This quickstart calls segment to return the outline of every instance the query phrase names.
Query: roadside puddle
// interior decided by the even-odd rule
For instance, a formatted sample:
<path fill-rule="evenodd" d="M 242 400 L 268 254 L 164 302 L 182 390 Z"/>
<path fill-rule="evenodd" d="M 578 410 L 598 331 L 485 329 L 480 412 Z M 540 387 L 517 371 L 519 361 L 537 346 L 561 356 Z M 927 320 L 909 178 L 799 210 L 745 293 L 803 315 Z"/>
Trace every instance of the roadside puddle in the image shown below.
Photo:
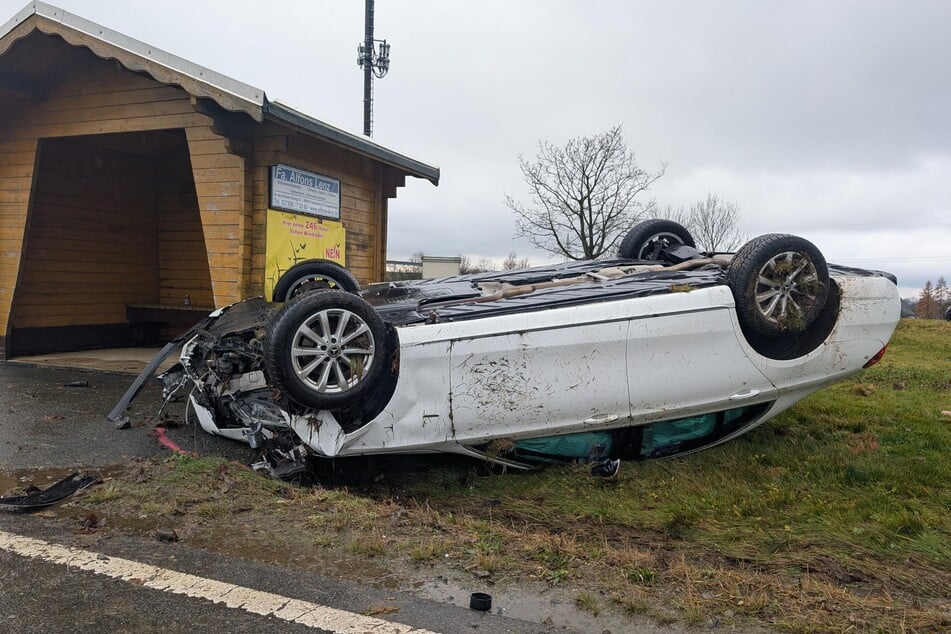
<path fill-rule="evenodd" d="M 7 497 L 16 493 L 21 493 L 30 486 L 43 489 L 75 472 L 77 469 L 64 469 L 56 468 L 54 469 L 20 470 L 12 472 L 0 472 L 0 496 Z"/>
<path fill-rule="evenodd" d="M 466 589 L 441 575 L 436 581 L 417 581 L 411 585 L 412 592 L 423 598 L 468 608 L 471 593 L 477 591 L 492 594 L 491 613 L 548 626 L 586 632 L 615 631 L 630 631 L 633 621 L 623 619 L 609 610 L 610 598 L 599 597 L 600 604 L 597 616 L 589 612 L 583 611 L 574 605 L 574 594 L 557 588 L 545 587 L 540 589 L 506 584 L 493 585 L 476 582 Z M 647 629 L 637 631 L 652 631 L 650 621 L 643 624 Z"/>
<path fill-rule="evenodd" d="M 111 467 L 96 469 L 68 468 L 52 468 L 24 469 L 12 471 L 0 471 L 0 497 L 9 497 L 24 493 L 28 488 L 33 487 L 40 490 L 44 490 L 51 485 L 75 473 L 93 475 L 97 475 L 101 481 L 123 471 L 125 467 L 118 465 Z"/>

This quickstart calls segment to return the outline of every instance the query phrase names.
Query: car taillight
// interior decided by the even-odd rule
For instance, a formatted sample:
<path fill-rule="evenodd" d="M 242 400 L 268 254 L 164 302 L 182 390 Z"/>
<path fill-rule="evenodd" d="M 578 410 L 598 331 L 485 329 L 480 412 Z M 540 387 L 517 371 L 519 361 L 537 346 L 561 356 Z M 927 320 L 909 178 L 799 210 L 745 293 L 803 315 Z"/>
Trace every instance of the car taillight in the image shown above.
<path fill-rule="evenodd" d="M 866 362 L 863 366 L 863 368 L 868 368 L 878 363 L 882 358 L 885 354 L 888 346 L 887 343 L 882 349 Z"/>

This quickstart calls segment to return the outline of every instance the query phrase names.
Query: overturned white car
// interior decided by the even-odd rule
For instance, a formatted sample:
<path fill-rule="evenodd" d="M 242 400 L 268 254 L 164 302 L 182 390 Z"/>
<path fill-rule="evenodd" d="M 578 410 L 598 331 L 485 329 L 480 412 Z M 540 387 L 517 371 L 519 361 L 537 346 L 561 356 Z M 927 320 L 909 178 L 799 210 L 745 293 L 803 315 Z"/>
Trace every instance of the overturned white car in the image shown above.
<path fill-rule="evenodd" d="M 682 454 L 713 446 L 745 433 L 811 393 L 861 370 L 879 359 L 899 319 L 900 302 L 894 278 L 884 273 L 828 265 L 814 245 L 796 236 L 773 234 L 754 238 L 735 254 L 700 254 L 684 227 L 665 220 L 652 220 L 635 226 L 624 239 L 617 259 L 427 280 L 377 284 L 355 293 L 350 275 L 321 262 L 289 273 L 287 302 L 280 304 L 253 298 L 214 313 L 183 340 L 180 364 L 162 376 L 168 394 L 190 385 L 189 403 L 204 430 L 262 448 L 261 467 L 280 477 L 299 472 L 308 458 L 394 453 L 452 452 L 521 468 L 539 460 L 645 458 Z M 134 395 L 133 388 L 109 417 L 116 419 Z"/>

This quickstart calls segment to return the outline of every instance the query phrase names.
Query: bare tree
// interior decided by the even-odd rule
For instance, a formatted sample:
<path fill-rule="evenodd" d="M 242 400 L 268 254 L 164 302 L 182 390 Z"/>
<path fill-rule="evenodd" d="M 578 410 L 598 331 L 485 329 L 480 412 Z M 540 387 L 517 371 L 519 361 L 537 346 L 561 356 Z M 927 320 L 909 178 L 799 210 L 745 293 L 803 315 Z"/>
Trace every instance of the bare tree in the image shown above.
<path fill-rule="evenodd" d="M 668 219 L 678 223 L 690 230 L 692 225 L 690 217 L 690 212 L 683 207 L 675 208 L 669 204 L 662 207 L 657 207 L 655 213 L 655 217 L 660 218 Z"/>
<path fill-rule="evenodd" d="M 507 271 L 525 268 L 529 267 L 529 262 L 528 258 L 523 258 L 519 259 L 516 253 L 513 250 L 502 263 L 502 270 Z"/>
<path fill-rule="evenodd" d="M 496 266 L 492 259 L 485 257 L 481 257 L 474 267 L 475 270 L 472 272 L 486 272 L 498 270 Z"/>
<path fill-rule="evenodd" d="M 596 258 L 613 249 L 621 237 L 633 223 L 654 205 L 654 200 L 642 204 L 634 199 L 664 174 L 664 166 L 656 173 L 649 173 L 638 166 L 633 152 L 628 150 L 619 125 L 597 136 L 572 138 L 563 148 L 542 140 L 534 162 L 519 156 L 520 169 L 531 193 L 531 204 L 526 206 L 507 194 L 504 203 L 515 213 L 518 234 L 526 237 L 536 246 L 546 251 L 576 260 Z"/>
<path fill-rule="evenodd" d="M 674 220 L 688 229 L 696 242 L 698 248 L 711 252 L 736 250 L 745 240 L 745 236 L 739 231 L 740 214 L 738 206 L 731 201 L 721 200 L 718 194 L 708 193 L 707 198 L 693 203 L 688 211 L 682 207 L 675 209 L 668 205 L 660 211 L 659 216 Z"/>
<path fill-rule="evenodd" d="M 721 201 L 718 195 L 708 192 L 707 198 L 692 204 L 690 212 L 691 232 L 700 247 L 710 252 L 735 250 L 745 240 L 738 227 L 740 216 L 739 209 L 735 203 L 725 200 Z"/>
<path fill-rule="evenodd" d="M 460 255 L 460 274 L 470 274 L 487 272 L 497 270 L 491 259 L 484 257 L 480 258 L 477 262 L 473 263 L 469 256 L 465 255 Z"/>

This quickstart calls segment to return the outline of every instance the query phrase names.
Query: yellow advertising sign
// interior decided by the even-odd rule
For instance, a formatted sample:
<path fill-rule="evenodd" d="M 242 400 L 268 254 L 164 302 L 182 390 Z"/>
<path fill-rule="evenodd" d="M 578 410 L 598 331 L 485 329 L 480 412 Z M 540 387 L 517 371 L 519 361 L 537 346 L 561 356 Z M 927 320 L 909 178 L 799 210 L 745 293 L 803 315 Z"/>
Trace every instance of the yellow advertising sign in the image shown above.
<path fill-rule="evenodd" d="M 345 266 L 345 230 L 340 222 L 299 214 L 288 213 L 269 209 L 267 213 L 266 236 L 265 298 L 271 302 L 274 288 L 282 274 L 298 262 L 313 259 L 329 260 Z"/>

